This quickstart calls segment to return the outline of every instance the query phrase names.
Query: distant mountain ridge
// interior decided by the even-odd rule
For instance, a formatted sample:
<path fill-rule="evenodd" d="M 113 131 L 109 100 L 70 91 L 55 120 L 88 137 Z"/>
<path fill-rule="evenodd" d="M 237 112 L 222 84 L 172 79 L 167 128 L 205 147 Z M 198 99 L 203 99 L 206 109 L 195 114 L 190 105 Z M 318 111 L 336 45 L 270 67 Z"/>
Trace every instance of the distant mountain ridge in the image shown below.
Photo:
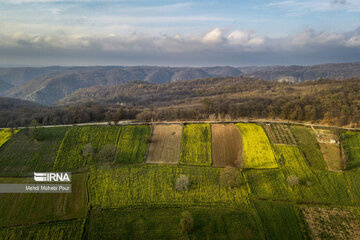
<path fill-rule="evenodd" d="M 322 78 L 342 80 L 354 77 L 360 77 L 360 62 L 352 63 L 326 64 L 307 66 L 272 66 L 234 67 L 228 66 L 206 67 L 171 67 L 149 66 L 132 66 L 130 67 L 122 66 L 63 67 L 57 66 L 38 68 L 0 68 L 0 96 L 4 96 L 14 98 L 28 100 L 43 104 L 52 104 L 70 95 L 74 92 L 80 89 L 84 89 L 96 86 L 117 86 L 124 83 L 135 81 L 141 81 L 150 83 L 163 84 L 169 82 L 216 77 L 230 77 L 243 75 L 243 76 L 272 81 L 289 82 L 301 82 L 309 80 L 314 80 Z"/>
<path fill-rule="evenodd" d="M 161 67 L 138 66 L 134 67 L 89 67 L 77 68 L 79 67 L 59 69 L 56 73 L 44 74 L 29 81 L 21 86 L 13 88 L 6 92 L 6 96 L 14 98 L 18 98 L 33 101 L 44 104 L 51 104 L 69 95 L 73 92 L 79 89 L 95 86 L 115 86 L 124 83 L 134 81 L 144 81 L 152 83 L 162 83 L 219 76 L 224 77 L 238 76 L 243 73 L 238 69 L 233 67 L 200 68 L 170 67 Z"/>
<path fill-rule="evenodd" d="M 294 65 L 290 66 L 278 66 L 256 67 L 245 67 L 240 69 L 245 75 L 265 80 L 274 81 L 302 82 L 309 80 L 316 80 L 321 78 L 326 79 L 342 80 L 354 77 L 360 77 L 360 62 L 355 62 L 353 63 L 341 63 L 335 64 L 335 63 L 305 66 Z"/>

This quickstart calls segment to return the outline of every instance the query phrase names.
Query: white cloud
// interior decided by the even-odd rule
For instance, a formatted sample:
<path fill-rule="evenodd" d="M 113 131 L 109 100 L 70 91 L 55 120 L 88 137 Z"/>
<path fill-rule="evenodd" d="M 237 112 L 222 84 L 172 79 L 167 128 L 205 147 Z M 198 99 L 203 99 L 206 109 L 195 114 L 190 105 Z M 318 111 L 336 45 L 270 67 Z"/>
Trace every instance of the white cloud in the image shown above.
<path fill-rule="evenodd" d="M 182 61 L 191 65 L 197 63 L 213 61 L 220 65 L 229 64 L 235 65 L 236 61 L 252 61 L 256 63 L 274 64 L 280 62 L 271 62 L 276 60 L 281 61 L 285 59 L 291 59 L 297 63 L 307 54 L 306 62 L 310 63 L 318 59 L 330 59 L 327 61 L 351 61 L 355 60 L 360 61 L 360 35 L 358 30 L 341 33 L 317 32 L 313 30 L 306 30 L 293 35 L 282 37 L 261 36 L 250 30 L 243 30 L 239 29 L 229 32 L 220 28 L 216 28 L 204 34 L 198 33 L 185 36 L 180 34 L 156 36 L 141 33 L 123 34 L 116 33 L 100 36 L 96 34 L 92 35 L 72 34 L 67 33 L 51 35 L 32 35 L 19 32 L 12 34 L 0 33 L 0 52 L 2 52 L 2 59 L 10 59 L 15 56 L 22 55 L 15 61 L 23 61 L 31 56 L 36 55 L 33 59 L 39 61 L 46 56 L 68 55 L 68 61 L 75 61 L 75 57 L 91 55 L 96 63 L 101 55 L 103 59 L 120 59 L 125 64 L 131 61 L 136 64 L 157 64 L 164 63 L 170 65 Z M 44 56 L 37 56 L 40 52 L 44 52 Z M 51 61 L 56 61 L 52 57 Z"/>
<path fill-rule="evenodd" d="M 360 37 L 359 35 L 355 35 L 357 36 L 354 36 L 349 39 L 345 42 L 345 46 L 352 47 L 360 47 Z"/>
<path fill-rule="evenodd" d="M 210 31 L 211 32 L 206 33 L 202 40 L 204 43 L 215 44 L 221 43 L 223 40 L 223 33 L 221 29 L 220 28 L 216 28 Z"/>

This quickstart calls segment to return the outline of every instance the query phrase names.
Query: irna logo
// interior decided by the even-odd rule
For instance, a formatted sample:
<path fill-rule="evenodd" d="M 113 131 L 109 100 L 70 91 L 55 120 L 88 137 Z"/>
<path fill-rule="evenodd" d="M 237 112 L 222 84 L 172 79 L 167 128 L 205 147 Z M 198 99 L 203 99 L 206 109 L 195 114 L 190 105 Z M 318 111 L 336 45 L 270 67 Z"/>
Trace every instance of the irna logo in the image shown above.
<path fill-rule="evenodd" d="M 34 180 L 37 182 L 70 182 L 71 180 L 71 173 L 62 173 L 64 172 L 58 173 L 38 173 L 34 172 Z"/>

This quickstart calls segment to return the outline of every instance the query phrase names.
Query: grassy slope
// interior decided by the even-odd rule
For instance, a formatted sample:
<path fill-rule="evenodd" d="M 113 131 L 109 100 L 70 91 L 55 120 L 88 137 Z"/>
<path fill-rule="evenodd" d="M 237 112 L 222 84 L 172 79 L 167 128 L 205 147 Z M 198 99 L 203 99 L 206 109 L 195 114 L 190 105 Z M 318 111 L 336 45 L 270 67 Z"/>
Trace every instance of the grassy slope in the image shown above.
<path fill-rule="evenodd" d="M 95 208 L 106 207 L 114 207 L 133 206 L 155 204 L 171 204 L 192 205 L 200 203 L 215 205 L 224 204 L 228 205 L 245 203 L 247 198 L 247 187 L 244 180 L 240 174 L 242 185 L 238 188 L 229 190 L 219 185 L 219 169 L 209 167 L 175 166 L 153 165 L 145 165 L 141 166 L 125 167 L 104 170 L 91 168 L 89 183 L 90 200 Z M 174 184 L 176 180 L 181 174 L 189 175 L 191 184 L 189 190 L 180 192 L 174 190 Z"/>
<path fill-rule="evenodd" d="M 39 141 L 30 140 L 28 136 L 27 137 L 24 130 L 22 130 L 11 139 L 0 150 L 0 175 L 10 176 L 27 175 L 31 174 L 35 171 L 51 171 L 56 157 L 57 151 L 64 136 L 68 129 L 64 127 L 60 127 L 58 128 L 43 128 L 39 131 L 43 140 Z"/>
<path fill-rule="evenodd" d="M 184 126 L 182 138 L 181 150 L 180 163 L 190 165 L 211 165 L 212 160 L 211 159 L 211 129 L 209 124 L 188 124 Z"/>
<path fill-rule="evenodd" d="M 148 147 L 147 140 L 149 139 L 151 130 L 150 126 L 144 125 L 139 126 L 126 126 L 122 127 L 120 133 L 117 148 L 118 148 L 116 156 L 116 163 L 143 163 L 145 159 L 147 148 Z"/>
<path fill-rule="evenodd" d="M 13 240 L 23 239 L 26 240 L 41 240 L 45 239 L 60 240 L 80 240 L 82 231 L 82 220 L 76 220 L 74 221 L 67 221 L 47 224 L 33 225 L 27 226 L 15 227 L 0 229 L 0 239 Z"/>
<path fill-rule="evenodd" d="M 342 141 L 347 157 L 347 170 L 356 171 L 356 172 L 360 172 L 360 133 L 358 132 L 353 132 L 347 131 L 342 134 Z"/>
<path fill-rule="evenodd" d="M 256 124 L 249 124 L 239 123 L 235 125 L 237 126 L 242 136 L 243 144 L 243 157 L 245 164 L 245 168 L 277 168 L 278 166 L 275 158 L 274 153 L 269 140 L 263 128 Z"/>
<path fill-rule="evenodd" d="M 100 126 L 86 126 L 84 127 L 73 127 L 69 130 L 64 139 L 60 147 L 54 166 L 54 170 L 56 171 L 83 168 L 87 167 L 91 163 L 96 162 L 98 157 L 96 154 L 104 145 L 109 144 L 116 146 L 120 127 Z M 90 143 L 94 149 L 95 153 L 94 157 L 82 157 L 82 151 L 83 147 L 89 143 Z"/>
<path fill-rule="evenodd" d="M 323 170 L 327 169 L 323 156 L 319 148 L 319 146 L 316 139 L 315 134 L 312 130 L 306 127 L 302 126 L 291 126 L 291 130 L 295 136 L 296 139 L 298 143 L 298 146 L 305 156 L 306 159 L 310 164 L 313 169 L 322 170 Z"/>
<path fill-rule="evenodd" d="M 245 208 L 239 209 L 220 208 L 146 208 L 114 210 L 92 210 L 90 219 L 88 239 L 168 239 L 258 239 L 262 239 L 261 231 L 253 211 Z M 189 211 L 192 215 L 194 219 L 194 230 L 188 235 L 182 232 L 180 226 L 180 222 L 181 214 L 184 210 Z"/>
<path fill-rule="evenodd" d="M 12 226 L 16 225 L 61 220 L 75 218 L 84 218 L 87 208 L 87 202 L 86 183 L 87 174 L 72 174 L 72 194 L 66 194 L 59 193 L 55 194 L 41 194 L 35 193 L 13 194 L 0 194 L 0 227 L 5 226 Z M 32 182 L 32 178 L 23 178 L 19 179 L 9 178 L 0 178 L 0 183 L 21 183 Z"/>

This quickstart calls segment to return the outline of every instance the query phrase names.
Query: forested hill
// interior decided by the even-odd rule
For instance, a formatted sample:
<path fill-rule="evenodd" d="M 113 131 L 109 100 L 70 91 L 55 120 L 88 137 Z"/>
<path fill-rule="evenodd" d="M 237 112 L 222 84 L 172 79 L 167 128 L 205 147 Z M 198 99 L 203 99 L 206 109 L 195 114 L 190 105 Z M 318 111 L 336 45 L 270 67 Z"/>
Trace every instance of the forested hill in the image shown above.
<path fill-rule="evenodd" d="M 308 80 L 327 79 L 343 80 L 354 77 L 360 77 L 360 63 L 343 63 L 339 64 L 327 64 L 307 66 L 278 66 L 256 67 L 234 67 L 228 66 L 206 67 L 174 67 L 152 66 L 109 66 L 75 67 L 57 67 L 31 68 L 0 68 L 0 96 L 4 96 L 32 101 L 44 104 L 50 105 L 68 96 L 79 89 L 97 86 L 115 86 L 129 82 L 136 81 L 141 81 L 150 83 L 165 84 L 170 82 L 215 77 L 222 77 L 243 76 L 266 80 L 286 82 L 303 82 Z"/>
<path fill-rule="evenodd" d="M 233 77 L 229 78 L 212 78 L 162 84 L 156 84 L 144 82 L 132 82 L 113 87 L 94 87 L 77 91 L 67 98 L 60 102 L 58 106 L 48 107 L 38 107 L 30 106 L 19 109 L 1 109 L 0 126 L 12 125 L 23 126 L 30 123 L 34 119 L 43 124 L 66 124 L 96 121 L 102 121 L 128 119 L 138 119 L 143 121 L 154 120 L 204 120 L 217 118 L 226 119 L 249 118 L 262 118 L 312 122 L 334 125 L 349 126 L 357 127 L 360 119 L 360 111 L 359 107 L 360 97 L 360 79 L 336 80 L 322 80 L 300 83 L 287 83 L 273 82 L 244 77 Z"/>
<path fill-rule="evenodd" d="M 178 81 L 219 76 L 225 77 L 230 76 L 238 76 L 243 73 L 238 69 L 233 67 L 208 67 L 200 68 L 178 67 L 139 66 L 129 67 L 111 66 L 97 67 L 78 67 L 56 68 L 44 69 L 40 68 L 38 72 L 30 72 L 36 77 L 29 79 L 28 75 L 24 74 L 24 79 L 21 85 L 11 84 L 18 81 L 20 77 L 15 75 L 16 70 L 7 72 L 0 68 L 0 79 L 2 79 L 3 83 L 0 82 L 0 95 L 34 101 L 43 104 L 51 104 L 67 96 L 73 92 L 81 88 L 86 88 L 94 86 L 113 86 L 132 81 L 143 81 L 153 83 L 164 83 L 174 81 Z M 23 69 L 18 69 L 19 73 L 23 72 Z"/>
<path fill-rule="evenodd" d="M 306 66 L 293 65 L 291 66 L 279 66 L 257 67 L 250 67 L 240 68 L 245 75 L 266 80 L 276 81 L 293 82 L 301 82 L 309 80 L 316 80 L 322 78 L 341 80 L 350 78 L 355 77 L 360 77 L 360 62 L 355 62 L 353 63 L 325 64 Z"/>

